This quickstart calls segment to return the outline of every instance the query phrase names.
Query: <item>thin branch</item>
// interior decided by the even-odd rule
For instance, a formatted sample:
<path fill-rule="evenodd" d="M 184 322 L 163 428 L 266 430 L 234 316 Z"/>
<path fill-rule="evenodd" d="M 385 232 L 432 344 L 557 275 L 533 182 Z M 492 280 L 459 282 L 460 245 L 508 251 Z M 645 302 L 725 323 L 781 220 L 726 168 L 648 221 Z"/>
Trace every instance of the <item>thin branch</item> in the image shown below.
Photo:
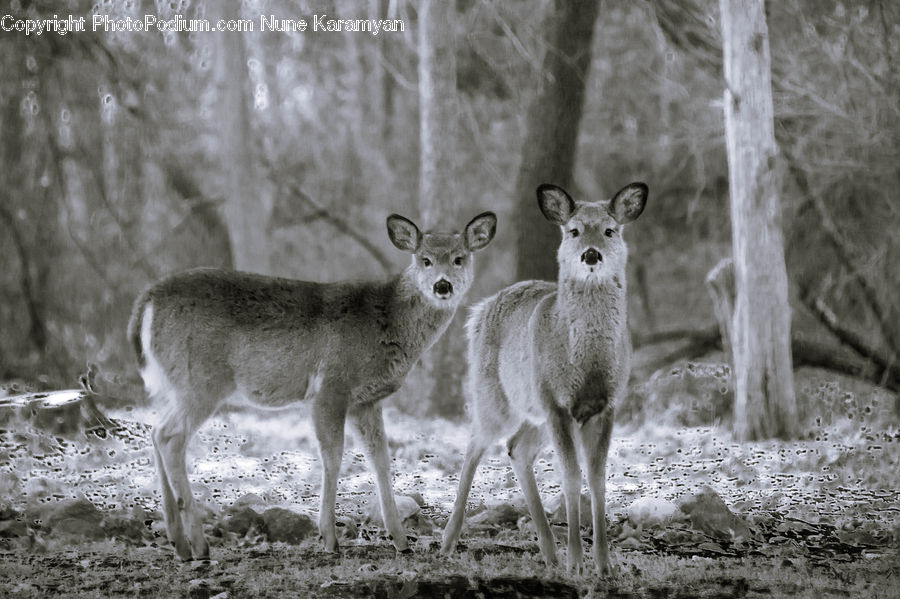
<path fill-rule="evenodd" d="M 101 161 L 91 160 L 86 168 L 90 174 L 99 198 L 103 205 L 115 224 L 131 253 L 137 257 L 136 263 L 150 279 L 157 279 L 159 274 L 145 258 L 136 246 L 130 232 L 122 220 L 120 215 L 111 202 L 106 191 L 106 178 L 98 165 Z M 80 156 L 89 156 L 86 149 L 81 144 Z M 67 157 L 72 158 L 76 163 L 80 162 L 72 152 Z"/>
<path fill-rule="evenodd" d="M 114 287 L 112 283 L 94 256 L 86 247 L 73 229 L 68 204 L 66 199 L 68 195 L 65 183 L 67 178 L 62 166 L 65 156 L 65 152 L 61 150 L 53 133 L 54 129 L 53 124 L 49 119 L 49 109 L 42 111 L 45 119 L 45 128 L 47 132 L 47 147 L 50 154 L 49 162 L 54 170 L 56 184 L 59 189 L 66 227 L 69 238 L 80 252 L 88 265 L 107 287 Z M 58 93 L 62 98 L 63 90 L 60 76 L 53 79 L 56 83 Z M 43 89 L 43 98 L 49 103 L 49 97 Z M 48 78 L 42 77 L 41 82 Z"/>
<path fill-rule="evenodd" d="M 417 91 L 417 83 L 411 81 L 402 75 L 396 67 L 381 54 L 379 54 L 378 57 L 379 64 L 384 67 L 386 71 L 399 86 L 407 91 Z"/>
<path fill-rule="evenodd" d="M 494 20 L 500 27 L 513 46 L 523 59 L 530 64 L 532 68 L 539 70 L 542 66 L 540 57 L 536 56 L 529 52 L 520 39 L 512 29 L 507 20 L 503 17 L 492 3 L 487 3 L 488 8 L 493 14 Z"/>
<path fill-rule="evenodd" d="M 355 241 L 375 259 L 386 273 L 390 273 L 393 267 L 392 263 L 388 258 L 376 245 L 371 242 L 367 236 L 356 229 L 348 222 L 322 206 L 306 193 L 296 183 L 288 183 L 288 187 L 291 192 L 312 208 L 312 212 L 305 217 L 304 221 L 309 222 L 320 219 L 326 221 L 335 229 Z"/>
<path fill-rule="evenodd" d="M 900 346 L 900 342 L 894 333 L 891 322 L 883 307 L 877 300 L 877 291 L 855 265 L 859 258 L 855 249 L 844 240 L 838 227 L 832 218 L 823 201 L 818 195 L 813 193 L 805 174 L 790 151 L 785 145 L 780 144 L 780 151 L 786 162 L 789 170 L 801 193 L 812 205 L 816 211 L 822 224 L 822 229 L 834 248 L 838 258 L 848 269 L 852 273 L 853 279 L 861 290 L 866 303 L 878 322 L 879 326 L 892 353 L 896 354 Z"/>
<path fill-rule="evenodd" d="M 889 24 L 885 14 L 884 0 L 880 0 L 878 4 L 879 10 L 879 14 L 882 27 L 882 43 L 884 47 L 884 53 L 887 61 L 889 73 L 887 79 L 887 83 L 890 85 L 895 74 L 895 67 L 893 55 L 890 47 L 891 33 Z"/>
<path fill-rule="evenodd" d="M 497 183 L 506 184 L 506 178 L 500 170 L 489 157 L 493 154 L 488 149 L 483 139 L 482 132 L 482 128 L 478 125 L 476 116 L 472 107 L 471 101 L 464 97 L 461 97 L 459 103 L 463 110 L 468 126 L 467 128 L 480 154 L 479 158 L 487 168 L 495 179 Z"/>
<path fill-rule="evenodd" d="M 803 302 L 825 327 L 844 343 L 874 365 L 878 369 L 873 374 L 873 378 L 880 381 L 881 385 L 893 390 L 900 388 L 900 369 L 897 365 L 896 356 L 892 355 L 888 357 L 883 355 L 875 348 L 871 347 L 867 341 L 859 334 L 842 325 L 838 317 L 830 308 L 822 297 L 818 297 L 814 300 L 808 298 Z"/>
<path fill-rule="evenodd" d="M 673 329 L 653 332 L 646 334 L 633 334 L 633 345 L 635 349 L 647 346 L 669 342 L 683 340 L 687 341 L 692 344 L 705 344 L 710 347 L 721 347 L 720 332 L 718 326 L 712 326 L 707 328 L 698 330 L 694 329 Z"/>
<path fill-rule="evenodd" d="M 29 336 L 37 349 L 41 351 L 45 350 L 47 339 L 46 326 L 40 313 L 39 302 L 35 296 L 34 287 L 30 272 L 28 254 L 23 238 L 16 225 L 14 216 L 4 205 L 0 204 L 0 220 L 5 222 L 9 230 L 20 261 L 20 284 L 30 319 Z"/>

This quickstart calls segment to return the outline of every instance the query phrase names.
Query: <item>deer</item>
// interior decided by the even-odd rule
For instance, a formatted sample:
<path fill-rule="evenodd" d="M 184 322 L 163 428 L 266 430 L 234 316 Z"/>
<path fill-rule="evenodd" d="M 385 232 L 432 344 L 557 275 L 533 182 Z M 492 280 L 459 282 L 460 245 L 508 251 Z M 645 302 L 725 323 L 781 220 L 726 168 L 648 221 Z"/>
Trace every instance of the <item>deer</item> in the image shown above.
<path fill-rule="evenodd" d="M 649 187 L 637 181 L 624 187 L 608 201 L 576 201 L 561 187 L 544 183 L 535 190 L 542 215 L 562 230 L 558 253 L 558 282 L 531 280 L 511 285 L 473 306 L 466 324 L 468 370 L 465 389 L 472 425 L 452 514 L 445 528 L 441 550 L 446 556 L 455 550 L 464 520 L 467 500 L 477 467 L 487 447 L 506 438 L 507 451 L 537 532 L 540 553 L 547 567 L 557 566 L 556 546 L 539 494 L 533 469 L 534 460 L 550 438 L 560 466 L 567 521 L 567 569 L 580 575 L 584 569 L 580 530 L 581 457 L 590 489 L 593 530 L 593 561 L 601 577 L 611 574 L 607 541 L 605 511 L 606 462 L 612 434 L 615 406 L 626 390 L 630 369 L 631 343 L 626 321 L 626 274 L 627 250 L 622 228 L 642 215 Z"/>
<path fill-rule="evenodd" d="M 322 465 L 322 480 L 318 526 L 326 552 L 339 552 L 335 520 L 336 489 L 344 445 L 345 422 L 348 416 L 360 439 L 374 474 L 383 520 L 398 553 L 411 551 L 394 499 L 381 401 L 399 389 L 414 363 L 447 329 L 474 277 L 474 253 L 488 245 L 496 231 L 497 215 L 486 211 L 470 221 L 461 232 L 422 232 L 412 220 L 393 213 L 386 220 L 388 235 L 395 248 L 412 254 L 411 264 L 399 274 L 382 281 L 312 282 L 203 267 L 168 276 L 146 289 L 136 300 L 127 330 L 148 395 L 166 406 L 151 436 L 158 471 L 167 535 L 177 554 L 184 561 L 209 559 L 209 546 L 193 502 L 186 463 L 186 449 L 196 430 L 222 406 L 231 403 L 277 409 L 308 402 Z"/>

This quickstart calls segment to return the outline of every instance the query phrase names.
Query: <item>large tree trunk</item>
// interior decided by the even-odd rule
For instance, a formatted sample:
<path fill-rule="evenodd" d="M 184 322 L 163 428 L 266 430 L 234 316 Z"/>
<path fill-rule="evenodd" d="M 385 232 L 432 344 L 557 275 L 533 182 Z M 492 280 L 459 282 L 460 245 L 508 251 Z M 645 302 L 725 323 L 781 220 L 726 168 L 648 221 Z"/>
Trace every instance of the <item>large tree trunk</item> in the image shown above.
<path fill-rule="evenodd" d="M 249 75 L 247 65 L 247 53 L 244 43 L 244 34 L 220 32 L 215 34 L 216 62 L 215 80 L 220 92 L 219 112 L 220 118 L 219 130 L 222 185 L 221 189 L 224 197 L 224 214 L 231 241 L 235 269 L 264 273 L 269 271 L 269 252 L 266 225 L 270 209 L 258 194 L 254 163 L 250 108 L 251 104 Z M 240 18 L 240 2 L 216 0 L 208 3 L 211 20 Z"/>
<path fill-rule="evenodd" d="M 458 188 L 458 167 L 455 136 L 458 121 L 455 50 L 453 42 L 454 3 L 441 0 L 426 0 L 419 4 L 419 96 L 420 108 L 420 207 L 424 227 L 442 230 L 454 230 L 461 226 L 460 202 L 456 201 Z M 461 330 L 461 318 L 459 313 L 448 330 L 423 359 L 428 383 L 429 411 L 449 416 L 462 414 L 462 380 L 465 368 L 463 336 Z"/>
<path fill-rule="evenodd" d="M 586 80 L 590 63 L 594 25 L 600 4 L 599 0 L 555 0 L 545 24 L 547 46 L 539 86 L 528 112 L 527 131 L 513 198 L 521 206 L 514 211 L 518 235 L 516 273 L 517 279 L 555 279 L 557 275 L 556 248 L 559 242 L 558 232 L 540 216 L 535 199 L 535 188 L 542 183 L 551 183 L 570 188 L 572 184 L 577 138 L 582 112 Z"/>
<path fill-rule="evenodd" d="M 420 169 L 420 206 L 425 227 L 451 230 L 459 226 L 457 213 L 460 202 L 454 201 L 457 178 L 458 161 L 454 134 L 458 120 L 455 50 L 452 37 L 454 13 L 453 3 L 436 0 L 426 0 L 419 5 L 419 55 L 420 147 L 421 158 Z"/>
<path fill-rule="evenodd" d="M 733 325 L 733 346 L 736 388 L 735 403 L 735 434 L 741 439 L 778 437 L 791 438 L 797 430 L 797 414 L 791 362 L 790 327 L 791 323 L 778 194 L 780 184 L 775 142 L 769 44 L 763 0 L 720 0 L 724 55 L 726 136 L 729 170 L 736 290 L 737 294 Z"/>

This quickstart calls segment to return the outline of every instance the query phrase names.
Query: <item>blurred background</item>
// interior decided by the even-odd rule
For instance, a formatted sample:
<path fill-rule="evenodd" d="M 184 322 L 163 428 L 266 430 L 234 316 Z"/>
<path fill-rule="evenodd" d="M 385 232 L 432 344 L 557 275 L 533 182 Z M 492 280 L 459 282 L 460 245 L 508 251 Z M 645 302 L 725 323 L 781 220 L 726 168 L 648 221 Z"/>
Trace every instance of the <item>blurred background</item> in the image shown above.
<path fill-rule="evenodd" d="M 457 0 L 441 8 L 443 20 L 423 32 L 418 2 L 407 0 L 259 0 L 221 4 L 213 0 L 0 1 L 0 13 L 24 19 L 93 15 L 174 18 L 307 18 L 323 13 L 340 18 L 402 19 L 406 30 L 397 33 L 275 32 L 234 33 L 144 32 L 45 34 L 0 33 L 0 380 L 41 388 L 73 386 L 89 361 L 95 363 L 123 401 L 143 402 L 136 362 L 124 332 L 133 301 L 144 285 L 177 270 L 206 264 L 318 281 L 387 276 L 405 267 L 409 257 L 390 246 L 383 220 L 396 211 L 427 227 L 460 228 L 477 213 L 491 209 L 499 215 L 498 237 L 480 255 L 470 303 L 522 278 L 551 277 L 557 233 L 538 211 L 532 189 L 541 181 L 566 185 L 577 199 L 603 199 L 634 179 L 649 183 L 650 199 L 644 216 L 630 228 L 629 323 L 638 351 L 660 346 L 645 372 L 717 349 L 716 318 L 704 278 L 731 251 L 720 29 L 716 0 L 606 0 L 598 4 L 551 1 Z M 784 0 L 767 4 L 777 140 L 784 174 L 781 201 L 794 327 L 808 344 L 795 347 L 794 362 L 828 366 L 890 387 L 896 386 L 896 357 L 900 352 L 900 74 L 900 4 L 885 1 Z M 463 334 L 460 319 L 393 401 L 404 412 L 459 417 L 464 407 L 457 389 Z M 567 90 L 555 104 L 540 95 L 558 82 Z M 437 125 L 423 130 L 423 105 L 433 108 Z M 449 52 L 421 62 L 423 44 Z M 451 372 L 448 386 L 434 384 L 437 372 Z M 550 153 L 554 159 L 537 164 L 534 152 Z"/>

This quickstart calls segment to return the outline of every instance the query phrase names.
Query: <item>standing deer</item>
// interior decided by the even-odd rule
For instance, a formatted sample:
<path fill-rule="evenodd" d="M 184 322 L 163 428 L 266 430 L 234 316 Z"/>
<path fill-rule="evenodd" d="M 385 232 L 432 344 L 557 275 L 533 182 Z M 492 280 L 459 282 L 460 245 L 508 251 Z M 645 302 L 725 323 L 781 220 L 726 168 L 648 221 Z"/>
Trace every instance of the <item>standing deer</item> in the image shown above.
<path fill-rule="evenodd" d="M 359 433 L 375 473 L 383 518 L 397 551 L 408 551 L 406 534 L 397 512 L 390 479 L 388 451 L 380 401 L 396 391 L 415 362 L 444 332 L 472 281 L 474 268 L 471 254 L 485 247 L 494 236 L 497 216 L 487 211 L 469 222 L 462 233 L 421 232 L 412 221 L 394 214 L 387 219 L 388 236 L 397 248 L 414 254 L 410 266 L 402 273 L 384 282 L 317 283 L 213 269 L 195 269 L 164 279 L 148 289 L 137 299 L 129 325 L 129 337 L 138 355 L 144 385 L 152 397 L 168 400 L 168 407 L 152 434 L 161 487 L 168 536 L 182 560 L 209 558 L 209 548 L 194 508 L 186 468 L 186 447 L 196 430 L 224 403 L 238 398 L 261 407 L 279 408 L 301 401 L 310 402 L 323 468 L 319 528 L 327 551 L 338 551 L 335 523 L 336 486 L 343 452 L 345 420 L 348 414 Z"/>
<path fill-rule="evenodd" d="M 562 469 L 568 528 L 567 569 L 580 574 L 583 560 L 580 533 L 580 494 L 582 477 L 577 455 L 580 447 L 592 498 L 593 550 L 594 563 L 601 574 L 610 573 L 605 520 L 605 472 L 616 401 L 624 392 L 628 381 L 631 346 L 626 323 L 626 272 L 627 248 L 622 236 L 624 225 L 638 218 L 644 208 L 649 188 L 644 183 L 632 183 L 621 190 L 608 202 L 575 202 L 564 189 L 548 184 L 537 187 L 538 202 L 544 217 L 562 228 L 562 240 L 558 250 L 559 282 L 525 281 L 506 288 L 475 306 L 467 322 L 469 372 L 467 390 L 472 427 L 453 512 L 444 533 L 442 552 L 451 553 L 458 542 L 473 477 L 485 449 L 499 439 L 506 438 L 510 458 L 536 528 L 541 552 L 548 567 L 557 563 L 555 542 L 541 502 L 533 470 L 534 459 L 545 444 L 544 429 L 548 429 Z"/>

